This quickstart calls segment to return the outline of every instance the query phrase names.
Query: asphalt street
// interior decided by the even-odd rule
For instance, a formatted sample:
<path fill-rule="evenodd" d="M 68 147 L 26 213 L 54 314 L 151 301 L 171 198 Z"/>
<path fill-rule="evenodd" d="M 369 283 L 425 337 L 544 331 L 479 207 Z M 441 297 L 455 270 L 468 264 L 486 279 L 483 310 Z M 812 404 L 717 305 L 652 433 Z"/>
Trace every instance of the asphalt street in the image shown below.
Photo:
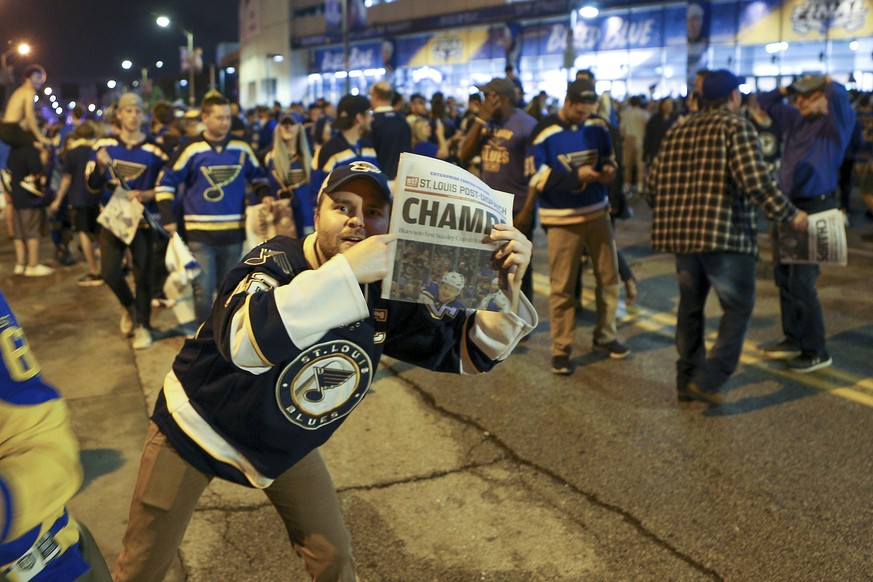
<path fill-rule="evenodd" d="M 637 308 L 620 307 L 620 334 L 634 352 L 628 360 L 616 361 L 592 354 L 593 276 L 587 272 L 570 377 L 550 374 L 545 243 L 541 230 L 535 238 L 536 304 L 542 322 L 527 342 L 490 375 L 471 377 L 439 375 L 385 358 L 371 393 L 322 451 L 334 477 L 352 538 L 361 582 L 517 582 L 613 580 L 861 581 L 873 579 L 873 302 L 873 246 L 859 239 L 873 227 L 861 214 L 851 216 L 849 267 L 824 267 L 819 286 L 835 366 L 807 375 L 790 374 L 781 363 L 763 360 L 759 345 L 780 335 L 779 308 L 766 235 L 758 271 L 756 307 L 740 367 L 730 383 L 732 402 L 726 405 L 678 404 L 675 397 L 675 312 L 678 298 L 672 257 L 653 252 L 648 245 L 648 210 L 635 200 L 636 217 L 618 225 L 618 237 L 640 282 Z M 182 341 L 170 311 L 155 312 L 159 338 L 151 349 L 135 352 L 119 333 L 119 305 L 106 287 L 80 288 L 75 281 L 86 271 L 80 263 L 43 278 L 13 277 L 11 240 L 0 234 L 0 285 L 15 309 L 46 375 L 66 395 L 81 444 L 86 481 L 70 508 L 92 530 L 110 565 L 118 554 L 151 403 Z M 221 580 L 307 580 L 278 518 L 261 492 L 215 481 L 202 499 L 168 580 L 198 582 Z M 714 297 L 708 307 L 710 337 L 714 337 L 720 312 Z"/>

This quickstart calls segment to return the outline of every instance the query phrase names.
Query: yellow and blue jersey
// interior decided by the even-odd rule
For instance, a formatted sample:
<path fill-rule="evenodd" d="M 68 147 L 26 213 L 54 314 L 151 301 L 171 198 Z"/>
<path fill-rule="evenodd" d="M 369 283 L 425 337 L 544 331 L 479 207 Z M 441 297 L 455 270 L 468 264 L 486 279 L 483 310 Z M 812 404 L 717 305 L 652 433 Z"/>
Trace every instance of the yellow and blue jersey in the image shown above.
<path fill-rule="evenodd" d="M 77 440 L 70 427 L 66 404 L 56 389 L 42 379 L 39 365 L 5 297 L 0 291 L 0 428 L 0 574 L 10 581 L 63 581 L 74 580 L 90 569 L 79 552 L 79 531 L 76 523 L 68 514 L 65 505 L 79 489 L 83 477 Z"/>

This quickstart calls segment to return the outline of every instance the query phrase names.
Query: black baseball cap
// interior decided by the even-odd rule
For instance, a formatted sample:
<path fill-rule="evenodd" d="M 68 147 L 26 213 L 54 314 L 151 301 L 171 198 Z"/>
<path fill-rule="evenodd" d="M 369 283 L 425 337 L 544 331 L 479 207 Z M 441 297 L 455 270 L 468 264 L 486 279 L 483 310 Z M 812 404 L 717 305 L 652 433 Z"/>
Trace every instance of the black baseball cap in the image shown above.
<path fill-rule="evenodd" d="M 507 97 L 513 104 L 516 103 L 517 97 L 514 84 L 511 80 L 503 78 L 495 78 L 486 84 L 476 86 L 483 94 L 487 95 L 492 92 L 500 96 Z"/>
<path fill-rule="evenodd" d="M 365 179 L 370 181 L 377 187 L 379 192 L 384 196 L 389 203 L 393 203 L 393 197 L 391 193 L 387 178 L 378 167 L 369 162 L 363 161 L 356 161 L 346 165 L 341 166 L 335 169 L 328 175 L 322 188 L 319 193 L 318 199 L 319 204 L 323 193 L 331 194 L 337 191 L 350 182 L 357 179 Z"/>
<path fill-rule="evenodd" d="M 590 80 L 585 78 L 581 78 L 571 82 L 568 85 L 567 96 L 571 102 L 592 104 L 597 102 L 597 96 L 594 83 Z"/>
<path fill-rule="evenodd" d="M 372 107 L 369 99 L 360 95 L 346 95 L 340 101 L 337 106 L 337 118 L 333 123 L 333 127 L 339 130 L 349 129 L 353 126 L 356 115 L 365 113 Z"/>

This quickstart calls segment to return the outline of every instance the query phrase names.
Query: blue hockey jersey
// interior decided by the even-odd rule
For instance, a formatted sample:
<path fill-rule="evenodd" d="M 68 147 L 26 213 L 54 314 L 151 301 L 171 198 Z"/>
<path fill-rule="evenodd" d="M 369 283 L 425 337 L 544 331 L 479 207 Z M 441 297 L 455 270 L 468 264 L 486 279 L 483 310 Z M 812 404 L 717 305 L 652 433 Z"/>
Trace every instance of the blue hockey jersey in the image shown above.
<path fill-rule="evenodd" d="M 102 172 L 97 171 L 96 155 L 98 150 L 105 148 L 115 165 L 118 175 L 125 183 L 126 188 L 132 190 L 150 190 L 154 188 L 161 170 L 169 158 L 152 139 L 148 138 L 137 144 L 126 144 L 114 136 L 97 140 L 93 143 L 89 162 L 86 168 L 89 189 L 95 193 L 101 193 L 101 204 L 107 204 L 111 196 L 114 183 L 108 168 Z M 158 207 L 153 200 L 145 204 L 145 210 L 158 218 Z"/>
<path fill-rule="evenodd" d="M 535 172 L 530 183 L 537 191 L 541 224 L 548 226 L 583 222 L 587 215 L 608 209 L 608 189 L 606 185 L 594 182 L 590 183 L 581 182 L 578 178 L 577 171 L 580 166 L 592 166 L 594 170 L 600 171 L 607 165 L 617 167 L 613 148 L 607 127 L 601 119 L 592 117 L 581 125 L 566 124 L 556 113 L 542 119 L 533 131 L 534 157 Z"/>
<path fill-rule="evenodd" d="M 338 167 L 350 164 L 355 161 L 367 161 L 380 168 L 377 155 L 371 141 L 367 138 L 362 138 L 354 145 L 350 144 L 341 132 L 326 142 L 313 159 L 313 165 L 310 180 L 310 205 L 314 210 L 317 206 L 317 196 L 328 174 Z"/>
<path fill-rule="evenodd" d="M 152 417 L 182 458 L 200 470 L 234 482 L 264 488 L 311 451 L 324 443 L 366 395 L 383 354 L 436 371 L 466 374 L 483 373 L 508 356 L 519 340 L 537 325 L 536 313 L 527 299 L 521 298 L 519 314 L 450 309 L 436 315 L 422 305 L 381 299 L 380 284 L 359 285 L 346 259 L 338 254 L 315 270 L 314 234 L 302 241 L 278 236 L 253 249 L 224 281 L 210 316 L 193 339 L 187 340 L 166 378 Z"/>
<path fill-rule="evenodd" d="M 159 176 L 156 197 L 163 223 L 171 224 L 176 222 L 174 207 L 177 189 L 184 184 L 184 193 L 180 201 L 187 240 L 219 245 L 242 242 L 245 238 L 246 185 L 251 184 L 259 200 L 270 194 L 265 171 L 248 143 L 229 134 L 224 141 L 217 143 L 207 141 L 202 134 L 177 151 L 177 156 L 166 166 Z"/>

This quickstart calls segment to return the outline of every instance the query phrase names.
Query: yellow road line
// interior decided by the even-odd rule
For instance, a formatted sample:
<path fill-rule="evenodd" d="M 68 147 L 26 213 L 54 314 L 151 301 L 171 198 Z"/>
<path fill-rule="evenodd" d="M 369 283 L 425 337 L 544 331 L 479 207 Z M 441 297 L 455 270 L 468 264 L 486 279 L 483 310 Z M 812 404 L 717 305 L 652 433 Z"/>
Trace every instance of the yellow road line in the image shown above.
<path fill-rule="evenodd" d="M 868 406 L 873 408 L 873 378 L 859 376 L 836 367 L 829 368 L 820 373 L 812 375 L 802 375 L 768 365 L 769 360 L 752 355 L 759 350 L 758 346 L 745 340 L 741 360 L 743 365 L 766 371 L 772 374 Z M 620 322 L 631 324 L 645 331 L 657 333 L 666 337 L 675 337 L 676 318 L 675 314 L 650 310 L 637 304 L 630 312 L 619 306 L 617 316 Z M 548 277 L 540 273 L 534 273 L 534 291 L 548 297 L 550 289 Z M 595 302 L 594 291 L 583 287 L 583 299 L 588 302 Z M 713 331 L 706 340 L 709 348 L 716 336 Z"/>

